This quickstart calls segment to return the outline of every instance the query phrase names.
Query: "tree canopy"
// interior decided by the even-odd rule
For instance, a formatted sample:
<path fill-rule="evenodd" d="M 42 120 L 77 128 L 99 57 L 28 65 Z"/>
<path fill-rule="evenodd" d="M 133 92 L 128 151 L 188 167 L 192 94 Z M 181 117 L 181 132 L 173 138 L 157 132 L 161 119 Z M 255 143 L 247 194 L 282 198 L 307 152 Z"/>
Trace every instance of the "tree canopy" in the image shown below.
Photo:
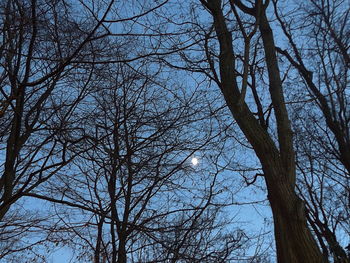
<path fill-rule="evenodd" d="M 350 119 L 349 96 L 350 48 L 349 2 L 342 0 L 272 1 L 266 0 L 119 1 L 111 0 L 5 0 L 0 5 L 0 152 L 0 259 L 4 262 L 51 262 L 61 253 L 74 262 L 281 262 L 327 262 L 350 263 Z"/>

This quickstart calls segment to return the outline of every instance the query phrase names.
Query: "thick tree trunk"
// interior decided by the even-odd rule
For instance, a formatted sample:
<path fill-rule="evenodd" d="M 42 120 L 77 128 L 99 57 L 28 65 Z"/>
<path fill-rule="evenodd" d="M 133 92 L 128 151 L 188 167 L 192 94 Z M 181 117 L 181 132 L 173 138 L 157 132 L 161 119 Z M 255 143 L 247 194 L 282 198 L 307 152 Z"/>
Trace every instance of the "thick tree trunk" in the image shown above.
<path fill-rule="evenodd" d="M 268 197 L 270 202 L 273 215 L 275 236 L 278 262 L 292 263 L 297 262 L 308 262 L 312 263 L 321 262 L 328 262 L 323 257 L 309 229 L 308 229 L 303 201 L 297 196 L 291 186 L 283 182 L 280 182 L 271 187 L 268 187 Z"/>
<path fill-rule="evenodd" d="M 294 183 L 289 179 L 291 175 L 287 173 L 282 161 L 279 156 L 277 149 L 272 148 L 269 150 L 256 146 L 254 148 L 263 167 L 264 175 L 268 192 L 268 197 L 272 211 L 274 223 L 274 230 L 278 262 L 283 263 L 298 263 L 309 262 L 311 263 L 328 262 L 323 256 L 307 225 L 307 221 L 305 213 L 305 207 L 303 202 L 296 194 L 294 188 Z M 265 135 L 256 127 L 256 129 L 250 129 L 250 132 L 246 132 L 247 138 L 254 146 L 265 141 L 264 147 L 272 147 L 272 140 Z M 239 121 L 243 131 L 249 127 L 253 127 L 258 124 L 253 124 L 255 119 L 246 118 Z M 236 116 L 237 120 L 242 117 Z"/>
<path fill-rule="evenodd" d="M 314 241 L 306 224 L 306 222 L 300 221 L 296 218 L 291 218 L 287 217 L 284 213 L 275 208 L 272 208 L 273 212 L 275 232 L 276 245 L 277 251 L 277 256 L 278 262 L 292 263 L 299 262 L 306 262 L 313 263 L 324 262 Z"/>

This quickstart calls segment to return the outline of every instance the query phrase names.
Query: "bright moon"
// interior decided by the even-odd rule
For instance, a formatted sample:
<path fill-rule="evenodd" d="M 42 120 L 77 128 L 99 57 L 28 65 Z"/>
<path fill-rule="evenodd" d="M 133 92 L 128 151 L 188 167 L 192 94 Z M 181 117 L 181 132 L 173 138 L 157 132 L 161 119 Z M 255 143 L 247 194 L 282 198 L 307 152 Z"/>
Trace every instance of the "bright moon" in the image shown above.
<path fill-rule="evenodd" d="M 199 163 L 198 158 L 194 157 L 195 158 L 192 158 L 191 162 L 194 166 L 198 165 L 198 161 Z"/>

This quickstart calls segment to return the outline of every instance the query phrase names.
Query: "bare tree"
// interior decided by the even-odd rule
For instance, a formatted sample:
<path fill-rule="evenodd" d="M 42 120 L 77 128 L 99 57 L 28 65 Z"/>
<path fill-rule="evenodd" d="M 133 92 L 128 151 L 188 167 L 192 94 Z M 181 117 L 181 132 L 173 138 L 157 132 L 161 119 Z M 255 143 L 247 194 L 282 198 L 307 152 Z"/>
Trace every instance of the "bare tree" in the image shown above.
<path fill-rule="evenodd" d="M 85 136 L 76 134 L 75 138 L 64 142 L 56 137 L 63 135 L 65 129 L 75 129 L 66 125 L 73 125 L 69 121 L 77 105 L 86 93 L 90 82 L 94 77 L 94 70 L 107 63 L 120 62 L 119 54 L 125 47 L 125 43 L 131 44 L 126 33 L 112 29 L 123 22 L 124 31 L 129 31 L 134 25 L 133 21 L 152 12 L 164 3 L 158 4 L 137 6 L 124 15 L 116 13 L 115 9 L 119 7 L 115 1 L 93 1 L 88 4 L 83 1 L 72 2 L 63 0 L 51 2 L 39 0 L 19 0 L 1 2 L 1 32 L 2 42 L 0 47 L 1 59 L 1 92 L 0 107 L 2 148 L 5 158 L 2 164 L 2 174 L 0 182 L 1 198 L 0 219 L 4 216 L 12 204 L 21 197 L 23 192 L 29 192 L 38 185 L 49 179 L 52 174 L 66 165 L 73 157 L 68 155 L 69 148 Z M 126 60 L 136 60 L 146 55 L 140 53 L 140 49 L 135 49 Z M 67 94 L 67 89 L 71 89 L 71 94 Z M 113 42 L 109 39 L 114 36 Z M 32 167 L 35 162 L 36 168 Z M 21 171 L 16 171 L 20 167 Z"/>
<path fill-rule="evenodd" d="M 190 24 L 194 27 L 192 35 L 202 49 L 202 53 L 194 49 L 188 56 L 182 53 L 186 63 L 190 63 L 192 57 L 194 66 L 189 70 L 203 72 L 218 85 L 234 118 L 258 157 L 262 167 L 262 175 L 265 179 L 269 200 L 273 215 L 278 262 L 323 262 L 324 258 L 307 224 L 307 217 L 304 203 L 298 196 L 296 190 L 296 174 L 295 153 L 293 145 L 293 134 L 284 96 L 282 72 L 278 62 L 275 40 L 268 17 L 267 10 L 270 1 L 251 1 L 251 8 L 240 1 L 199 1 L 210 15 L 211 21 L 203 16 Z M 256 64 L 250 62 L 252 57 Z M 256 77 L 262 75 L 260 80 Z"/>
<path fill-rule="evenodd" d="M 54 229 L 55 222 L 51 221 L 48 211 L 36 210 L 33 199 L 22 199 L 25 195 L 36 189 L 45 190 L 52 180 L 60 176 L 78 153 L 81 141 L 85 136 L 73 120 L 77 116 L 76 107 L 85 96 L 93 73 L 93 65 L 78 65 L 71 60 L 92 56 L 103 52 L 94 47 L 102 32 L 96 32 L 100 25 L 94 18 L 79 24 L 73 16 L 68 3 L 64 1 L 46 2 L 48 1 L 1 1 L 1 64 L 0 71 L 1 77 L 0 90 L 1 94 L 0 131 L 1 140 L 0 216 L 1 237 L 2 243 L 0 259 L 13 254 L 25 259 L 27 255 L 37 262 L 45 261 L 36 248 L 42 245 L 46 248 L 50 244 L 55 244 L 57 240 L 50 239 L 49 232 Z M 67 139 L 67 131 L 74 135 Z"/>
<path fill-rule="evenodd" d="M 52 239 L 50 232 L 58 232 L 56 222 L 49 216 L 50 212 L 43 209 L 39 212 L 32 208 L 36 203 L 43 204 L 33 198 L 37 194 L 43 195 L 51 190 L 51 185 L 63 175 L 69 172 L 71 161 L 87 149 L 85 142 L 89 137 L 79 125 L 83 112 L 89 108 L 82 103 L 101 76 L 95 73 L 103 69 L 105 64 L 120 62 L 119 55 L 125 47 L 131 43 L 124 32 L 110 30 L 112 24 L 127 23 L 136 20 L 157 8 L 158 4 L 141 6 L 132 10 L 130 16 L 119 15 L 115 20 L 111 14 L 117 6 L 113 1 L 94 1 L 88 4 L 83 1 L 64 1 L 19 0 L 19 1 L 1 1 L 1 35 L 2 41 L 0 47 L 1 59 L 0 76 L 0 122 L 1 154 L 0 203 L 1 239 L 4 243 L 1 259 L 11 254 L 23 255 L 29 252 L 37 253 L 33 248 L 42 245 L 55 244 L 59 241 Z M 126 60 L 135 60 L 145 54 L 137 54 L 137 49 Z M 34 255 L 34 260 L 38 260 L 42 255 Z M 111 40 L 111 36 L 120 38 Z"/>
<path fill-rule="evenodd" d="M 107 71 L 100 71 L 104 78 L 95 83 L 97 88 L 89 94 L 83 103 L 82 109 L 89 107 L 90 111 L 82 113 L 79 126 L 83 128 L 87 137 L 84 153 L 80 153 L 71 167 L 74 172 L 61 177 L 52 183 L 46 196 L 34 190 L 29 196 L 56 203 L 58 215 L 62 220 L 62 227 L 72 240 L 72 245 L 81 244 L 81 259 L 89 260 L 93 258 L 94 262 L 213 262 L 225 262 L 234 254 L 244 250 L 247 239 L 242 231 L 228 231 L 219 216 L 225 204 L 220 200 L 226 193 L 218 187 L 220 170 L 216 172 L 199 168 L 191 166 L 190 157 L 199 152 L 203 153 L 212 148 L 214 143 L 218 143 L 219 132 L 211 128 L 209 115 L 214 113 L 206 111 L 204 96 L 197 90 L 189 90 L 179 89 L 175 92 L 169 89 L 170 81 L 165 82 L 161 80 L 162 71 L 147 63 L 114 65 Z M 58 235 L 65 235 L 62 230 Z"/>
<path fill-rule="evenodd" d="M 68 153 L 70 147 L 79 142 L 79 136 L 71 141 L 62 142 L 59 138 L 65 129 L 75 129 L 69 121 L 75 107 L 84 95 L 91 76 L 92 67 L 79 67 L 71 61 L 80 57 L 93 57 L 93 48 L 89 49 L 85 48 L 89 42 L 93 47 L 93 40 L 99 37 L 97 30 L 101 25 L 102 20 L 95 23 L 78 24 L 71 16 L 68 3 L 61 1 L 49 3 L 34 0 L 32 1 L 6 1 L 1 4 L 2 15 L 1 78 L 1 123 L 2 150 L 5 157 L 1 166 L 2 174 L 0 182 L 1 196 L 0 218 L 4 217 L 10 206 L 23 195 L 46 181 L 65 166 L 74 157 Z M 71 94 L 67 94 L 62 87 L 64 83 L 71 86 Z M 72 81 L 72 74 L 79 77 Z M 79 81 L 86 84 L 76 86 Z M 108 13 L 109 6 L 103 16 Z"/>
<path fill-rule="evenodd" d="M 29 221 L 7 212 L 22 200 L 34 199 L 52 204 L 51 217 L 32 218 L 46 235 L 40 242 L 47 244 L 59 243 L 78 249 L 76 260 L 92 260 L 100 262 L 230 262 L 238 258 L 235 253 L 244 252 L 250 239 L 240 230 L 231 232 L 220 225 L 222 208 L 232 204 L 221 176 L 224 171 L 240 172 L 243 177 L 242 184 L 264 188 L 259 178 L 264 179 L 273 216 L 278 262 L 349 262 L 344 243 L 339 234 L 349 235 L 348 221 L 350 159 L 348 93 L 349 54 L 348 7 L 344 1 L 310 1 L 294 11 L 295 3 L 285 9 L 293 15 L 282 13 L 279 1 L 203 0 L 185 3 L 180 7 L 173 1 L 147 3 L 93 1 L 89 4 L 79 0 L 80 8 L 69 11 L 70 4 L 66 1 L 22 1 L 2 2 L 1 84 L 0 122 L 1 149 L 5 154 L 2 160 L 0 186 L 0 218 L 4 221 L 1 238 L 6 241 L 6 255 L 35 247 L 36 243 L 11 249 L 8 245 L 18 240 L 9 234 L 12 229 L 23 238 L 30 230 Z M 226 143 L 232 137 L 252 155 L 248 169 L 234 167 L 231 155 L 223 165 L 221 158 L 229 156 Z M 205 83 L 216 83 L 235 122 L 219 122 L 225 108 L 198 87 Z M 182 87 L 174 78 L 182 79 L 181 70 L 190 71 L 198 82 L 197 90 Z M 189 165 L 189 158 L 198 151 L 205 152 L 209 158 L 207 170 Z M 277 23 L 285 36 L 274 37 L 272 28 L 277 29 Z M 260 254 L 249 258 L 252 262 L 268 260 Z M 17 226 L 8 221 L 16 217 Z M 118 12 L 120 7 L 127 13 Z"/>
<path fill-rule="evenodd" d="M 274 9 L 279 23 L 289 45 L 290 51 L 278 47 L 278 52 L 287 60 L 300 77 L 297 83 L 302 83 L 301 88 L 295 90 L 304 96 L 304 98 L 295 99 L 300 101 L 293 110 L 298 156 L 298 167 L 302 176 L 300 182 L 300 193 L 307 202 L 307 208 L 309 212 L 308 219 L 315 233 L 322 248 L 323 253 L 327 258 L 331 255 L 335 262 L 350 262 L 344 247 L 348 244 L 341 245 L 340 232 L 349 236 L 348 206 L 349 202 L 349 145 L 349 110 L 348 105 L 349 95 L 347 90 L 349 86 L 349 58 L 348 49 L 350 41 L 348 17 L 350 9 L 346 1 L 311 1 L 302 5 L 290 15 L 299 18 L 294 20 L 280 12 L 277 1 L 274 1 Z M 298 32 L 293 28 L 299 28 Z"/>

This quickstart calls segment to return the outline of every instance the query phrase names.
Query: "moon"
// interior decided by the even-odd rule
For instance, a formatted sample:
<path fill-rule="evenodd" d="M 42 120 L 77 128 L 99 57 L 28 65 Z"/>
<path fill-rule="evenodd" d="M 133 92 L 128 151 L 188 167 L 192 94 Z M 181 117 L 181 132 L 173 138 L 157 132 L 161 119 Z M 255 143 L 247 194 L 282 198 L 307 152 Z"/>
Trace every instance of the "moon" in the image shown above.
<path fill-rule="evenodd" d="M 193 164 L 194 166 L 198 165 L 199 161 L 198 158 L 194 157 L 191 159 L 192 166 Z"/>

